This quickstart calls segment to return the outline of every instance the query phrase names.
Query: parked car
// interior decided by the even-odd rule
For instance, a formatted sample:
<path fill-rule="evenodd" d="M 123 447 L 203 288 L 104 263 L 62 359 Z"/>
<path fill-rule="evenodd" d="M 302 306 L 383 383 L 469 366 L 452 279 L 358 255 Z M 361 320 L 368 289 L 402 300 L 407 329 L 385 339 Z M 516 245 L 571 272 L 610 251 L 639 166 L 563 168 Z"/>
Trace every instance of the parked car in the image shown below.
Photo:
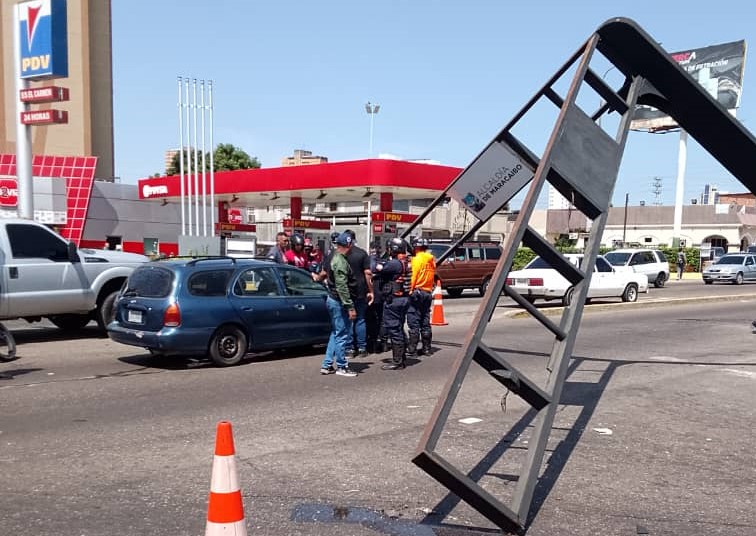
<path fill-rule="evenodd" d="M 194 260 L 180 259 L 155 261 L 142 266 L 133 272 L 119 294 L 116 304 L 115 319 L 108 327 L 109 336 L 114 341 L 148 349 L 152 354 L 171 355 L 208 355 L 219 367 L 237 364 L 248 352 L 327 343 L 330 332 L 330 319 L 325 303 L 328 292 L 323 285 L 313 281 L 310 273 L 298 268 L 261 260 L 222 258 L 199 258 Z"/>
<path fill-rule="evenodd" d="M 604 257 L 615 269 L 622 270 L 631 270 L 636 273 L 641 273 L 646 275 L 649 282 L 654 284 L 654 287 L 659 288 L 663 287 L 670 276 L 669 262 L 665 255 L 662 251 L 651 249 L 618 249 L 606 253 Z"/>
<path fill-rule="evenodd" d="M 756 281 L 756 255 L 744 253 L 724 254 L 717 262 L 706 267 L 702 273 L 702 277 L 705 284 L 712 284 L 716 281 L 721 282 L 729 282 L 737 285 L 741 284 L 745 281 Z"/>
<path fill-rule="evenodd" d="M 536 257 L 521 270 L 509 272 L 505 283 L 515 290 L 531 303 L 538 299 L 550 300 L 559 299 L 565 307 L 571 303 L 574 292 L 574 288 L 569 281 L 565 278 L 546 261 L 540 257 Z M 648 280 L 646 275 L 625 270 L 621 271 L 615 270 L 604 257 L 597 256 L 588 292 L 588 299 L 596 298 L 619 297 L 626 302 L 637 302 L 639 292 L 648 293 Z M 564 254 L 573 265 L 578 266 L 583 259 L 583 254 Z"/>
<path fill-rule="evenodd" d="M 437 278 L 450 297 L 460 297 L 464 289 L 476 289 L 482 297 L 485 293 L 492 275 L 501 256 L 501 248 L 497 243 L 469 242 L 456 248 L 444 262 L 437 264 L 436 271 Z M 429 245 L 428 250 L 437 258 L 447 251 L 449 245 L 436 243 Z"/>

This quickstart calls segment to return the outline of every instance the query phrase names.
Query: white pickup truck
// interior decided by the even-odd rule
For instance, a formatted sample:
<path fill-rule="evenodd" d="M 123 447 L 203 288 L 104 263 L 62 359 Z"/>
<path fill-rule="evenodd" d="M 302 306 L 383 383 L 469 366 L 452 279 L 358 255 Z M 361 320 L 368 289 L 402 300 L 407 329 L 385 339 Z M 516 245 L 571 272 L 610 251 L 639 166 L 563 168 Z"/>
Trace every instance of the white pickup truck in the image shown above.
<path fill-rule="evenodd" d="M 63 330 L 73 330 L 81 328 L 94 319 L 103 330 L 111 319 L 114 300 L 122 284 L 135 268 L 150 259 L 142 255 L 106 250 L 80 249 L 43 225 L 29 220 L 15 219 L 0 219 L 0 320 L 23 318 L 31 322 L 45 317 Z"/>

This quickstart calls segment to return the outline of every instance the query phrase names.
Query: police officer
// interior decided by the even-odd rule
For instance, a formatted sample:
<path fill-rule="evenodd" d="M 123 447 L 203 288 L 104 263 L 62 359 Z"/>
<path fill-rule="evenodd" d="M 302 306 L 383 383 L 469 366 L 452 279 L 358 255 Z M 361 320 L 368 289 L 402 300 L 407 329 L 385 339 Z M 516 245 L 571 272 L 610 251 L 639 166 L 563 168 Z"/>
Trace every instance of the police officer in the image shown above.
<path fill-rule="evenodd" d="M 432 332 L 430 322 L 430 314 L 432 303 L 432 294 L 435 276 L 435 257 L 427 251 L 428 241 L 423 238 L 417 238 L 414 243 L 414 254 L 411 261 L 410 299 L 407 314 L 407 323 L 409 334 L 407 352 L 407 357 L 416 357 L 418 341 L 422 341 L 422 355 L 430 355 L 431 349 Z"/>
<path fill-rule="evenodd" d="M 382 288 L 384 300 L 383 321 L 384 326 L 392 345 L 392 363 L 381 366 L 383 370 L 400 370 L 405 368 L 405 346 L 404 325 L 409 304 L 409 289 L 411 278 L 411 267 L 407 259 L 408 243 L 399 237 L 388 240 L 388 251 L 390 258 L 383 266 L 381 273 Z"/>
<path fill-rule="evenodd" d="M 381 286 L 382 282 L 381 273 L 384 265 L 387 260 L 382 256 L 380 240 L 374 242 L 370 250 L 370 268 L 373 278 L 374 298 L 373 303 L 368 305 L 366 318 L 367 330 L 367 343 L 369 350 L 373 353 L 382 353 L 388 350 L 386 334 L 383 324 L 383 317 L 384 299 Z"/>

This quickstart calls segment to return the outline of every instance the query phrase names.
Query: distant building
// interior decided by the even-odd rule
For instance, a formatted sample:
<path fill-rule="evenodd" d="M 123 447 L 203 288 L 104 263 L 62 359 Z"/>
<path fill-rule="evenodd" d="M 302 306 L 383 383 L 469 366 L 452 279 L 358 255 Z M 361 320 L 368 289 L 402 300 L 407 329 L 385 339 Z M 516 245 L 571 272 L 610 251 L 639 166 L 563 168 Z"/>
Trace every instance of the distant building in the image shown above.
<path fill-rule="evenodd" d="M 179 152 L 179 149 L 170 149 L 165 151 L 164 158 L 164 170 L 167 175 L 169 169 L 172 167 L 173 161 L 176 156 Z M 193 147 L 185 147 L 184 150 L 185 154 L 193 151 Z M 186 156 L 184 160 L 186 161 Z M 201 153 L 200 156 L 201 159 Z"/>
<path fill-rule="evenodd" d="M 551 210 L 567 209 L 570 208 L 570 204 L 568 200 L 559 193 L 559 192 L 553 185 L 549 184 L 548 187 L 548 209 Z"/>
<path fill-rule="evenodd" d="M 715 185 L 707 184 L 704 186 L 704 190 L 701 196 L 701 204 L 706 205 L 711 205 L 718 204 L 720 195 L 718 187 Z"/>
<path fill-rule="evenodd" d="M 300 150 L 295 150 L 293 156 L 284 157 L 281 162 L 282 167 L 320 164 L 328 162 L 328 158 L 323 156 L 313 156 L 311 151 Z"/>

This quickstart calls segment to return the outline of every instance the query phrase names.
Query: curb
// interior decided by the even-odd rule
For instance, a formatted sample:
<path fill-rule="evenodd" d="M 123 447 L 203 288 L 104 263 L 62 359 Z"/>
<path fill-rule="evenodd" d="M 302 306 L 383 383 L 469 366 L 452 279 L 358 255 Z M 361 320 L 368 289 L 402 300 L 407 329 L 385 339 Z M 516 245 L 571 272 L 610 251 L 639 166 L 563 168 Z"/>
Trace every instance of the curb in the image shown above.
<path fill-rule="evenodd" d="M 635 308 L 649 306 L 654 307 L 684 303 L 710 302 L 713 301 L 722 302 L 744 300 L 756 300 L 756 294 L 736 294 L 738 295 L 718 296 L 701 296 L 686 298 L 665 298 L 640 301 L 630 303 L 624 302 L 601 304 L 592 304 L 589 308 L 584 308 L 584 312 L 598 311 L 623 307 L 630 307 Z M 531 316 L 529 311 L 521 310 L 501 311 L 495 311 L 492 316 L 492 320 L 496 318 L 523 318 Z M 561 306 L 538 310 L 546 316 L 554 316 L 561 315 L 565 308 Z"/>

